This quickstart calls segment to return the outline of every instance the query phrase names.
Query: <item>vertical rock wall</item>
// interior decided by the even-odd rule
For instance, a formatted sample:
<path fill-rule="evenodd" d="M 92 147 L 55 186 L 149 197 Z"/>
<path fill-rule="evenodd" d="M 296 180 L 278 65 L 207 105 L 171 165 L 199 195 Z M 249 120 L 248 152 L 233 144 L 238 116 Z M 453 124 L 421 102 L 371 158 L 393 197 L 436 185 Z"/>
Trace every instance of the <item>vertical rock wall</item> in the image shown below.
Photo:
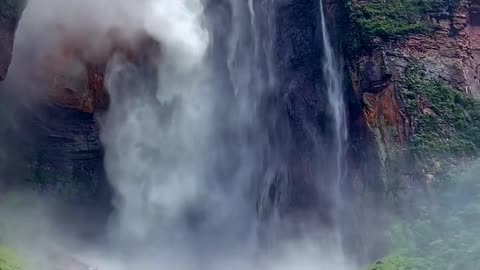
<path fill-rule="evenodd" d="M 418 2 L 390 0 L 382 2 L 353 0 L 345 2 L 349 21 L 349 33 L 346 38 L 345 48 L 348 72 L 352 85 L 354 100 L 359 101 L 362 112 L 352 116 L 352 122 L 366 122 L 370 133 L 373 137 L 383 181 L 387 190 L 393 193 L 413 187 L 421 178 L 420 185 L 432 181 L 441 182 L 445 174 L 452 168 L 467 164 L 476 154 L 477 135 L 471 135 L 473 131 L 466 128 L 458 119 L 465 119 L 465 125 L 475 125 L 476 110 L 477 106 L 475 100 L 479 98 L 480 87 L 479 82 L 479 44 L 480 32 L 477 1 L 422 1 Z M 475 151 L 471 153 L 464 149 L 466 144 L 472 144 Z M 462 103 L 454 101 L 444 104 L 450 96 L 455 100 L 466 100 Z M 452 110 L 447 112 L 444 107 L 452 105 Z M 441 149 L 432 144 L 447 146 Z M 455 113 L 456 109 L 465 113 Z"/>
<path fill-rule="evenodd" d="M 0 3 L 0 80 L 4 80 L 11 62 L 12 56 L 12 52 L 16 27 L 20 18 L 24 3 L 24 1 L 20 0 L 5 0 Z"/>

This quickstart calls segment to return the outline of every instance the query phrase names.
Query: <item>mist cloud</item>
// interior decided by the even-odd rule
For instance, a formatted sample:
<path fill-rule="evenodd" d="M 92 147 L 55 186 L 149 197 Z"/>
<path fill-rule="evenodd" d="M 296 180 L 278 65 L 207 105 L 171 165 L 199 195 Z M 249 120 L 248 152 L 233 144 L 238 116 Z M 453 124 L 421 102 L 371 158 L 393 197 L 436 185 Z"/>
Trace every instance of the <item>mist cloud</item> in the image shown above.
<path fill-rule="evenodd" d="M 238 269 L 297 270 L 324 269 L 348 270 L 353 269 L 340 250 L 332 243 L 311 238 L 288 241 L 278 238 L 277 246 L 265 252 L 258 244 L 258 226 L 261 221 L 257 219 L 256 197 L 260 184 L 255 183 L 265 162 L 262 151 L 270 146 L 263 133 L 255 133 L 261 129 L 257 108 L 261 92 L 274 85 L 270 43 L 266 45 L 259 41 L 261 33 L 257 30 L 253 50 L 244 50 L 241 43 L 251 36 L 244 32 L 247 28 L 236 26 L 229 37 L 228 70 L 235 93 L 228 102 L 233 105 L 224 115 L 217 115 L 225 101 L 225 89 L 220 89 L 213 68 L 211 34 L 206 26 L 204 8 L 201 0 L 87 0 L 83 1 L 55 0 L 31 0 L 19 27 L 16 53 L 21 59 L 23 54 L 35 48 L 35 62 L 43 63 L 46 55 L 54 54 L 67 38 L 85 44 L 94 55 L 110 48 L 112 41 L 105 37 L 113 29 L 127 42 L 133 42 L 146 35 L 158 43 L 161 55 L 149 55 L 154 64 L 152 73 L 141 63 L 135 63 L 120 53 L 113 56 L 108 63 L 105 85 L 110 95 L 110 106 L 107 112 L 99 117 L 105 153 L 106 172 L 115 192 L 114 204 L 115 209 L 108 226 L 109 234 L 105 245 L 83 245 L 61 249 L 103 270 L 138 269 Z M 257 18 L 253 12 L 254 6 L 250 0 L 249 6 L 232 5 L 235 9 L 248 8 L 247 13 L 235 11 L 237 19 L 248 22 L 254 28 Z M 45 234 L 62 243 L 66 237 L 53 230 L 45 230 Z M 17 63 L 15 69 L 20 72 L 29 63 L 30 56 Z M 265 82 L 258 74 L 271 74 Z M 256 58 L 266 55 L 266 64 Z M 46 215 L 41 218 L 47 222 L 51 219 Z M 265 64 L 270 70 L 260 70 Z M 280 164 L 268 171 L 276 171 Z"/>

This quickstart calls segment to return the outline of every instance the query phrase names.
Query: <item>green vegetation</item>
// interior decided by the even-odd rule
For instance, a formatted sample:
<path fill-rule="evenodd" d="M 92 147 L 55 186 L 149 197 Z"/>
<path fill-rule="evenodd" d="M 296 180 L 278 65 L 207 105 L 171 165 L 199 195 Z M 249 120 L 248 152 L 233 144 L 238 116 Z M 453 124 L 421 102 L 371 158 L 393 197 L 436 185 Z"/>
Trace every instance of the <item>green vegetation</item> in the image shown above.
<path fill-rule="evenodd" d="M 425 199 L 419 197 L 409 209 L 411 213 L 394 223 L 388 234 L 391 244 L 391 250 L 387 257 L 372 264 L 368 270 L 442 270 L 477 269 L 480 262 L 480 243 L 478 239 L 480 230 L 480 195 L 480 165 L 471 166 L 475 159 L 479 157 L 480 149 L 480 102 L 452 87 L 446 82 L 432 75 L 419 63 L 413 63 L 406 70 L 405 75 L 399 86 L 399 93 L 411 125 L 410 148 L 423 172 L 433 176 L 433 185 Z M 467 167 L 473 168 L 465 173 Z"/>
<path fill-rule="evenodd" d="M 387 1 L 372 2 L 368 2 L 361 6 L 359 12 L 359 23 L 362 29 L 368 34 L 372 36 L 377 36 L 386 39 L 412 33 L 425 33 L 429 31 L 427 23 L 423 20 L 426 13 L 430 8 L 430 3 L 424 0 L 385 0 Z"/>
<path fill-rule="evenodd" d="M 426 263 L 424 259 L 418 258 L 413 258 L 402 256 L 390 256 L 379 261 L 369 267 L 368 270 L 413 270 L 428 269 L 426 268 L 422 268 Z"/>
<path fill-rule="evenodd" d="M 458 6 L 461 0 L 367 0 L 363 1 L 357 0 L 347 0 L 346 8 L 350 15 L 351 20 L 356 26 L 359 32 L 356 37 L 351 37 L 351 42 L 356 42 L 356 39 L 360 39 L 360 45 L 366 46 L 370 45 L 373 38 L 377 37 L 386 40 L 395 40 L 413 34 L 431 34 L 435 29 L 435 23 L 433 23 L 432 17 L 441 17 L 452 13 Z"/>
<path fill-rule="evenodd" d="M 13 251 L 5 247 L 0 247 L 0 270 L 18 270 L 22 269 L 22 264 L 16 256 Z"/>
<path fill-rule="evenodd" d="M 480 150 L 480 102 L 451 87 L 445 82 L 438 79 L 428 79 L 420 66 L 414 65 L 407 69 L 405 75 L 404 86 L 400 92 L 407 113 L 410 117 L 413 125 L 414 133 L 410 139 L 410 147 L 415 156 L 435 175 L 442 176 L 437 179 L 450 178 L 447 174 L 463 163 L 467 163 L 477 157 Z"/>
<path fill-rule="evenodd" d="M 412 143 L 416 152 L 421 155 L 435 155 L 452 154 L 456 156 L 473 156 L 478 152 L 480 145 L 480 103 L 462 93 L 450 88 L 443 82 L 414 78 L 409 85 L 409 91 L 417 93 L 417 99 L 424 99 L 419 101 L 424 103 L 425 108 L 417 108 L 423 110 L 418 116 L 416 123 L 417 131 L 412 139 Z"/>
<path fill-rule="evenodd" d="M 414 33 L 427 33 L 431 31 L 431 28 L 427 22 L 426 17 L 427 13 L 431 8 L 431 0 L 384 0 L 382 1 L 367 1 L 350 8 L 354 21 L 359 26 L 361 33 L 369 39 L 373 37 L 379 37 L 383 39 L 391 39 Z"/>
<path fill-rule="evenodd" d="M 414 218 L 409 221 L 401 221 L 392 226 L 390 233 L 392 248 L 391 254 L 387 257 L 372 265 L 368 270 L 438 270 L 477 269 L 480 264 L 480 243 L 477 238 L 480 233 L 480 184 L 478 177 L 480 173 L 480 166 L 477 165 L 469 172 L 457 178 L 458 185 L 454 190 L 444 191 L 437 195 L 433 196 L 429 202 L 419 203 L 414 211 Z"/>

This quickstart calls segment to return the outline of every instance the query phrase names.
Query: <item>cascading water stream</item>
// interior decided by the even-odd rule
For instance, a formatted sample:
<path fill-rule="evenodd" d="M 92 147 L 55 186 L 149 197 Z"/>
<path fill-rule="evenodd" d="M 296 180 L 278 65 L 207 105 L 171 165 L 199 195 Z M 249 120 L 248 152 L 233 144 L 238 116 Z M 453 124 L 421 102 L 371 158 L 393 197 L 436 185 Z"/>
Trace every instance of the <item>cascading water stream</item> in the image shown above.
<path fill-rule="evenodd" d="M 342 242 L 339 217 L 344 203 L 341 186 L 345 177 L 344 164 L 347 135 L 345 108 L 342 90 L 342 72 L 329 37 L 323 4 L 317 14 L 318 3 L 314 1 L 252 0 L 89 0 L 88 10 L 98 11 L 98 3 L 120 7 L 102 30 L 120 29 L 120 51 L 108 63 L 105 79 L 110 99 L 108 111 L 99 116 L 105 153 L 105 169 L 114 193 L 114 211 L 107 229 L 106 245 L 94 243 L 93 252 L 81 259 L 103 270 L 162 269 L 187 270 L 202 269 L 213 270 L 238 269 L 263 270 L 354 270 L 345 255 L 330 238 L 333 226 L 338 234 L 337 242 Z M 131 42 L 134 46 L 145 37 L 155 52 L 141 51 L 146 54 L 135 58 L 135 49 L 128 51 Z M 72 20 L 76 30 L 83 17 L 78 21 Z M 321 41 L 315 30 L 322 30 Z M 65 0 L 52 0 L 54 5 Z M 45 0 L 38 0 L 40 8 Z M 325 113 L 325 104 L 330 114 Z"/>
<path fill-rule="evenodd" d="M 273 52 L 275 27 L 273 22 L 274 16 L 274 1 L 270 0 L 264 1 L 243 1 L 229 0 L 232 14 L 232 28 L 228 35 L 223 37 L 226 41 L 228 47 L 227 64 L 229 81 L 234 93 L 232 104 L 228 109 L 232 122 L 236 123 L 234 129 L 240 138 L 238 142 L 244 151 L 240 161 L 243 165 L 242 170 L 248 173 L 250 179 L 246 183 L 244 179 L 237 179 L 241 183 L 250 185 L 254 194 L 251 199 L 256 201 L 256 216 L 261 217 L 272 214 L 271 211 L 276 212 L 277 206 L 269 200 L 269 187 L 274 186 L 275 177 L 281 165 L 276 156 L 272 151 L 267 133 L 268 123 L 262 123 L 262 98 L 274 90 L 276 81 L 273 60 Z M 272 230 L 266 229 L 262 234 L 276 234 Z M 271 222 L 275 223 L 276 213 L 274 213 Z"/>
<path fill-rule="evenodd" d="M 115 217 L 112 221 L 112 244 L 128 257 L 126 266 L 134 267 L 137 263 L 149 269 L 160 262 L 174 269 L 195 269 L 199 262 L 205 269 L 226 269 L 225 264 L 235 264 L 257 269 L 255 255 L 258 251 L 258 223 L 271 222 L 262 233 L 275 235 L 278 222 L 278 197 L 283 195 L 282 186 L 291 175 L 288 168 L 291 164 L 290 151 L 295 145 L 287 134 L 294 133 L 289 125 L 282 123 L 280 108 L 286 104 L 278 102 L 273 105 L 265 101 L 278 96 L 279 86 L 275 56 L 277 0 L 245 1 L 229 0 L 232 27 L 222 39 L 226 48 L 224 55 L 218 55 L 219 44 L 213 43 L 212 29 L 206 28 L 205 12 L 199 0 L 158 0 L 149 2 L 145 21 L 146 31 L 162 45 L 162 55 L 156 61 L 157 74 L 153 78 L 145 75 L 140 68 L 124 59 L 116 59 L 110 65 L 107 85 L 112 101 L 102 136 L 105 143 L 107 172 L 117 195 Z M 335 205 L 339 204 L 346 126 L 340 74 L 328 35 L 322 9 L 321 14 L 324 51 L 324 75 L 327 86 L 329 103 L 334 121 L 336 171 L 335 188 Z M 322 246 L 326 253 L 332 253 L 334 264 L 344 265 L 341 255 Z M 269 258 L 265 269 L 290 269 Z M 296 250 L 287 264 L 294 268 L 298 266 Z M 213 64 L 218 57 L 226 70 L 215 70 Z M 311 269 L 315 264 L 306 263 L 298 269 Z M 319 260 L 315 255 L 301 260 Z M 308 249 L 316 250 L 320 248 L 316 244 Z M 153 253 L 162 255 L 151 260 Z M 264 106 L 273 106 L 267 111 Z"/>
<path fill-rule="evenodd" d="M 320 12 L 322 36 L 323 48 L 323 71 L 328 93 L 328 103 L 333 120 L 334 140 L 335 172 L 334 173 L 334 188 L 333 193 L 335 206 L 334 213 L 334 219 L 337 219 L 337 223 L 339 223 L 337 215 L 339 215 L 338 211 L 343 208 L 343 202 L 341 186 L 345 176 L 345 168 L 344 164 L 345 154 L 345 146 L 348 138 L 347 127 L 347 121 L 346 116 L 342 82 L 343 80 L 341 67 L 338 63 L 336 55 L 330 40 L 326 17 L 325 16 L 323 0 L 320 0 Z M 340 233 L 338 233 L 338 241 L 341 241 Z M 338 227 L 340 224 L 336 224 Z"/>

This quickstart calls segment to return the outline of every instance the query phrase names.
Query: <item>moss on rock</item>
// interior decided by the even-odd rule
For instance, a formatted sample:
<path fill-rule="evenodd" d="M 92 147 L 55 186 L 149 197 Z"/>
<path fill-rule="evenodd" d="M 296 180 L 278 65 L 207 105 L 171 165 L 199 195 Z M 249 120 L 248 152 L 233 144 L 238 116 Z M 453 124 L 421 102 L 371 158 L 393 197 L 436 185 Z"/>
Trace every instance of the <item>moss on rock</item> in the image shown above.
<path fill-rule="evenodd" d="M 358 30 L 358 37 L 362 40 L 363 46 L 367 47 L 372 45 L 372 40 L 379 38 L 385 41 L 401 39 L 412 34 L 432 34 L 439 27 L 438 20 L 448 14 L 452 15 L 453 10 L 457 8 L 461 0 L 347 0 L 346 5 L 351 21 Z"/>
<path fill-rule="evenodd" d="M 431 0 L 385 0 L 383 1 L 365 1 L 359 2 L 354 5 L 350 4 L 350 11 L 353 22 L 358 26 L 361 33 L 367 42 L 374 37 L 379 37 L 385 40 L 392 39 L 415 33 L 429 33 L 433 29 L 426 18 L 427 13 L 431 8 Z"/>
<path fill-rule="evenodd" d="M 420 258 L 401 256 L 390 256 L 378 261 L 370 266 L 367 270 L 418 270 L 429 269 L 427 263 L 424 259 Z"/>
<path fill-rule="evenodd" d="M 429 78 L 420 64 L 413 64 L 406 70 L 404 80 L 400 92 L 407 114 L 410 118 L 413 132 L 410 137 L 410 146 L 411 150 L 418 160 L 422 162 L 427 172 L 437 176 L 437 180 L 442 179 L 450 171 L 463 163 L 467 163 L 477 157 L 480 152 L 480 102 L 470 97 L 466 94 L 449 86 L 446 82 L 436 78 Z"/>
<path fill-rule="evenodd" d="M 4 247 L 0 246 L 0 270 L 19 270 L 23 269 L 23 264 L 18 258 L 12 250 L 6 247 Z"/>
<path fill-rule="evenodd" d="M 368 2 L 361 6 L 358 13 L 360 26 L 367 34 L 384 38 L 388 38 L 411 33 L 428 32 L 429 28 L 426 22 L 422 20 L 426 13 L 430 8 L 430 2 L 423 0 L 386 0 L 388 1 Z"/>

